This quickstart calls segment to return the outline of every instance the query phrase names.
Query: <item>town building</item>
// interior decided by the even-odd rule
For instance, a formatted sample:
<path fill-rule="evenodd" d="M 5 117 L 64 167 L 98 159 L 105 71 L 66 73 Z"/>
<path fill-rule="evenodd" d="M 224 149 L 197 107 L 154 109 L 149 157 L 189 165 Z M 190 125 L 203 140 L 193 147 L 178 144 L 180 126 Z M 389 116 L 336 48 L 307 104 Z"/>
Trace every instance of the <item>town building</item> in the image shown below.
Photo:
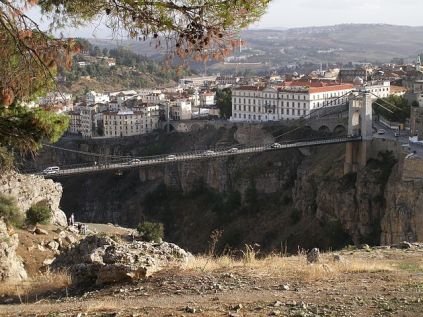
<path fill-rule="evenodd" d="M 339 105 L 347 102 L 348 95 L 353 89 L 353 84 L 333 84 L 318 82 L 298 82 L 289 82 L 282 86 L 278 87 L 248 86 L 240 87 L 232 89 L 232 114 L 231 121 L 273 121 L 297 119 L 309 115 L 312 110 L 320 108 Z"/>
<path fill-rule="evenodd" d="M 95 91 L 91 91 L 86 94 L 85 99 L 87 105 L 90 105 L 98 103 L 108 103 L 110 100 L 109 94 L 97 93 Z"/>
<path fill-rule="evenodd" d="M 192 104 L 190 100 L 183 99 L 179 99 L 174 102 L 170 104 L 170 119 L 175 120 L 188 120 L 192 119 Z"/>
<path fill-rule="evenodd" d="M 348 82 L 352 83 L 353 82 L 355 78 L 359 77 L 363 79 L 365 81 L 367 81 L 371 73 L 370 69 L 364 68 L 354 68 L 352 69 L 341 69 L 339 72 L 338 76 L 338 80 L 343 83 Z"/>
<path fill-rule="evenodd" d="M 104 137 L 120 137 L 138 135 L 145 133 L 143 125 L 143 112 L 127 111 L 122 111 L 114 112 L 109 111 L 109 112 L 103 112 Z"/>

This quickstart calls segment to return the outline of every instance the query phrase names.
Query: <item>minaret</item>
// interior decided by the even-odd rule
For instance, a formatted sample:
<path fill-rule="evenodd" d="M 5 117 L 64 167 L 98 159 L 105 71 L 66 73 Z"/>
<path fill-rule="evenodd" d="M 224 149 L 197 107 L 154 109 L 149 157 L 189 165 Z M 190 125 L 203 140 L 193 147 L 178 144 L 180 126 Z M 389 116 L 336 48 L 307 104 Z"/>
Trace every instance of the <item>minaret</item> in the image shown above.
<path fill-rule="evenodd" d="M 416 69 L 417 71 L 421 71 L 421 59 L 420 55 L 417 56 Z"/>

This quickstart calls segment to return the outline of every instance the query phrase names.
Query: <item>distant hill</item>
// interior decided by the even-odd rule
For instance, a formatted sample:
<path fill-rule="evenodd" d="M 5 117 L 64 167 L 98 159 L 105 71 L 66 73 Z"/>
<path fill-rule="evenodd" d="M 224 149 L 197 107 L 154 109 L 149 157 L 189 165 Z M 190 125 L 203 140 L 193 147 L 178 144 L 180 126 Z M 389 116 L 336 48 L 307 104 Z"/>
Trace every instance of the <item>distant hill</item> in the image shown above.
<path fill-rule="evenodd" d="M 408 60 L 414 59 L 419 54 L 423 52 L 423 27 L 416 27 L 381 24 L 343 24 L 331 26 L 295 28 L 287 29 L 280 28 L 274 29 L 250 29 L 242 32 L 241 37 L 246 43 L 241 53 L 239 51 L 234 53 L 246 56 L 245 62 L 262 63 L 262 66 L 254 66 L 249 68 L 266 70 L 279 68 L 292 64 L 305 64 L 363 62 L 389 62 L 394 58 L 404 58 Z M 154 59 L 161 59 L 165 51 L 156 49 L 147 42 L 128 40 L 116 42 L 96 39 L 90 39 L 91 44 L 103 47 L 112 47 L 121 46 Z M 209 62 L 209 70 L 228 72 L 235 70 L 242 71 L 246 66 Z"/>
<path fill-rule="evenodd" d="M 423 27 L 415 27 L 380 24 L 343 24 L 334 26 L 295 28 L 284 30 L 249 30 L 242 32 L 242 38 L 253 48 L 259 48 L 267 52 L 273 52 L 279 50 L 280 55 L 296 58 L 308 57 L 314 60 L 321 60 L 346 62 L 351 61 L 377 61 L 386 62 L 395 57 L 407 58 L 416 56 L 423 51 Z"/>

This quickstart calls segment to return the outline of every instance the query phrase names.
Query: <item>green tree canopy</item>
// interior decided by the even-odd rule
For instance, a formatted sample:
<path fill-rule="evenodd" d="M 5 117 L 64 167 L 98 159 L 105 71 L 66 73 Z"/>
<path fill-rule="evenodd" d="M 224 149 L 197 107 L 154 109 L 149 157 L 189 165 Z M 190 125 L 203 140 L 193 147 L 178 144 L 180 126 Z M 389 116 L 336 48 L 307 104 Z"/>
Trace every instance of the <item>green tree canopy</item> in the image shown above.
<path fill-rule="evenodd" d="M 388 120 L 393 122 L 397 122 L 404 123 L 406 119 L 410 117 L 410 106 L 406 98 L 399 96 L 392 95 L 386 98 L 381 98 L 377 99 L 373 106 L 375 113 L 382 116 Z"/>
<path fill-rule="evenodd" d="M 227 88 L 223 88 L 225 89 L 218 89 L 216 92 L 216 104 L 218 107 L 220 111 L 220 116 L 224 118 L 230 118 L 232 115 L 232 96 L 231 89 Z"/>

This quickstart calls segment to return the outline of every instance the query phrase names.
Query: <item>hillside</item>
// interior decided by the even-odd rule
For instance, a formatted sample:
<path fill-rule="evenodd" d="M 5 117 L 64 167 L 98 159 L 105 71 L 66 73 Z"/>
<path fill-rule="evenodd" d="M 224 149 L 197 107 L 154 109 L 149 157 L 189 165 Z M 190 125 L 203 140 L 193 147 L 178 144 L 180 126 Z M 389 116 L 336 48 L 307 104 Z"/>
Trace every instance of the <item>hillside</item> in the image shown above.
<path fill-rule="evenodd" d="M 77 95 L 83 94 L 90 90 L 99 91 L 111 91 L 126 90 L 144 88 L 153 88 L 174 86 L 179 77 L 191 73 L 184 69 L 169 67 L 123 47 L 111 48 L 96 46 L 85 40 L 80 40 L 83 48 L 81 53 L 74 56 L 73 61 L 72 68 L 69 70 L 62 69 L 59 74 L 59 83 L 62 91 L 71 93 Z"/>
<path fill-rule="evenodd" d="M 423 51 L 423 27 L 416 27 L 380 24 L 344 24 L 331 26 L 284 29 L 256 29 L 243 31 L 241 37 L 245 42 L 241 55 L 247 56 L 246 62 L 258 62 L 263 64 L 251 68 L 251 64 L 247 69 L 240 64 L 228 64 L 209 62 L 209 72 L 229 72 L 233 71 L 244 72 L 276 69 L 284 66 L 311 63 L 317 64 L 324 63 L 377 62 L 389 62 L 394 58 L 404 58 L 411 61 Z M 136 41 L 121 41 L 117 43 L 112 41 L 93 39 L 92 42 L 101 47 L 109 46 L 113 47 L 119 45 L 138 53 L 157 59 L 163 51 L 153 49 L 148 43 Z M 239 51 L 234 54 L 239 55 Z M 194 67 L 199 65 L 189 65 Z"/>

